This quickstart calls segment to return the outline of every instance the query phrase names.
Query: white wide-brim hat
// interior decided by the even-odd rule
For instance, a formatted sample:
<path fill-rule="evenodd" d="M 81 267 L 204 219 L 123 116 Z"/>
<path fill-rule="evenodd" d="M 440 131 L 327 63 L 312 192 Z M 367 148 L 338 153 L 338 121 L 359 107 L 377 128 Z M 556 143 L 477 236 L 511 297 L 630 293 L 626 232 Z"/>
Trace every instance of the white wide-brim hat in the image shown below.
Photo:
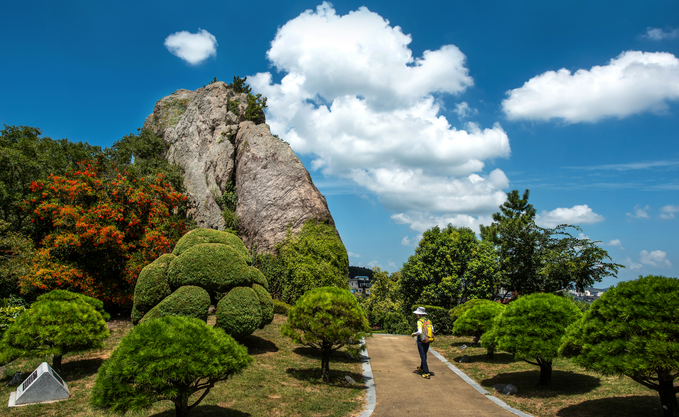
<path fill-rule="evenodd" d="M 413 312 L 414 314 L 427 315 L 427 314 L 424 307 L 419 307 L 416 309 L 417 310 Z"/>

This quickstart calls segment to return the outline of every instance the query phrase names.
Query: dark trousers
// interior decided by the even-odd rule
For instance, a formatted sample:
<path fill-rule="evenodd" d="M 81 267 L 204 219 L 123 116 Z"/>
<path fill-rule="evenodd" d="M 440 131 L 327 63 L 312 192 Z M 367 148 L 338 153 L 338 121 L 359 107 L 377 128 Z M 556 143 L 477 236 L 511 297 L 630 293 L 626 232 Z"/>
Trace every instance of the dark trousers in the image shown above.
<path fill-rule="evenodd" d="M 428 374 L 429 374 L 429 369 L 427 363 L 427 353 L 429 348 L 429 344 L 427 343 L 423 343 L 418 337 L 417 341 L 417 345 L 419 354 L 421 359 L 421 363 L 420 366 L 423 371 L 423 373 Z"/>

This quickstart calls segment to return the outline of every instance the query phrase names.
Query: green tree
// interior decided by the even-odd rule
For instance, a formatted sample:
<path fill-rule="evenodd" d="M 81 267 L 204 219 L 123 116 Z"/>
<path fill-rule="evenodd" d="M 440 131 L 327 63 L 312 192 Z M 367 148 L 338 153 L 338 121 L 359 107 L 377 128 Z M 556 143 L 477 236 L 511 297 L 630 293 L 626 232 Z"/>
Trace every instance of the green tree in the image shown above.
<path fill-rule="evenodd" d="M 521 295 L 539 292 L 555 292 L 573 289 L 581 291 L 608 276 L 614 276 L 622 265 L 612 263 L 607 251 L 597 246 L 595 242 L 573 236 L 568 230 L 582 231 L 579 227 L 570 225 L 560 225 L 552 229 L 548 229 L 537 226 L 535 222 L 536 211 L 532 205 L 528 203 L 530 193 L 527 189 L 521 197 L 517 189 L 507 193 L 507 201 L 500 206 L 500 212 L 493 214 L 494 223 L 488 226 L 481 226 L 481 235 L 484 241 L 489 242 L 497 248 L 500 256 L 502 272 L 501 285 L 506 292 L 516 292 Z"/>
<path fill-rule="evenodd" d="M 293 237 L 289 229 L 285 241 L 278 245 L 277 249 L 279 259 L 283 266 L 284 274 L 282 278 L 281 300 L 289 304 L 294 304 L 296 300 L 309 290 L 320 287 L 333 286 L 344 289 L 348 289 L 348 268 L 349 264 L 347 252 L 335 228 L 328 224 L 311 219 L 305 222 L 301 230 Z"/>
<path fill-rule="evenodd" d="M 53 368 L 60 371 L 62 356 L 67 353 L 83 351 L 104 346 L 102 341 L 110 335 L 103 317 L 97 310 L 80 295 L 61 290 L 54 290 L 53 292 L 40 296 L 30 308 L 21 314 L 5 333 L 1 342 L 2 352 L 0 362 L 6 362 L 17 357 L 38 357 L 48 355 L 53 355 Z"/>
<path fill-rule="evenodd" d="M 580 318 L 581 312 L 569 299 L 551 294 L 537 293 L 522 297 L 508 304 L 504 311 L 498 318 L 490 332 L 493 338 L 482 337 L 482 344 L 487 347 L 495 341 L 498 350 L 506 351 L 529 363 L 540 367 L 540 374 L 539 385 L 547 385 L 551 380 L 553 359 L 557 357 L 559 347 L 567 327 Z"/>
<path fill-rule="evenodd" d="M 156 178 L 159 174 L 163 174 L 165 180 L 171 184 L 176 191 L 184 192 L 183 179 L 183 169 L 178 165 L 169 163 L 165 156 L 170 144 L 165 143 L 163 139 L 156 135 L 149 129 L 138 128 L 137 134 L 131 133 L 118 140 L 109 148 L 105 150 L 106 156 L 114 165 L 127 171 L 137 177 Z M 185 212 L 188 203 L 181 207 Z"/>
<path fill-rule="evenodd" d="M 280 328 L 283 335 L 291 338 L 294 342 L 321 350 L 321 373 L 324 381 L 330 381 L 330 370 L 329 365 L 332 352 L 346 345 L 350 354 L 356 356 L 360 353 L 360 348 L 355 347 L 364 336 L 369 335 L 370 329 L 366 314 L 360 307 L 355 297 L 347 290 L 334 287 L 321 287 L 309 291 L 302 296 L 288 313 L 288 321 Z"/>
<path fill-rule="evenodd" d="M 438 306 L 450 309 L 466 299 L 473 298 L 493 298 L 499 278 L 496 259 L 492 245 L 480 243 L 471 229 L 449 225 L 442 230 L 437 226 L 425 232 L 415 252 L 402 267 L 399 293 L 405 309 L 416 304 L 424 304 Z"/>
<path fill-rule="evenodd" d="M 85 159 L 93 159 L 102 152 L 101 148 L 80 142 L 74 143 L 65 139 L 53 140 L 47 137 L 39 137 L 42 133 L 40 129 L 26 126 L 10 126 L 4 125 L 4 129 L 0 131 L 0 218 L 9 224 L 9 231 L 27 233 L 30 224 L 28 220 L 30 213 L 22 209 L 21 204 L 31 193 L 31 182 L 46 179 L 50 174 L 61 175 L 71 169 L 75 168 L 78 162 Z"/>
<path fill-rule="evenodd" d="M 679 376 L 679 279 L 648 275 L 633 281 L 622 282 L 605 292 L 584 315 L 582 319 L 569 328 L 559 353 L 587 369 L 606 375 L 625 375 L 644 386 L 659 393 L 665 417 L 679 417 L 679 406 L 676 395 L 679 389 L 674 382 Z"/>
<path fill-rule="evenodd" d="M 90 402 L 93 407 L 120 413 L 148 408 L 158 401 L 167 400 L 174 402 L 177 417 L 188 416 L 217 383 L 243 371 L 252 360 L 245 347 L 238 345 L 235 340 L 220 329 L 210 327 L 200 320 L 194 318 L 167 316 L 140 324 L 124 337 L 109 359 L 104 362 L 99 370 Z M 190 396 L 201 391 L 200 397 L 189 406 Z"/>
<path fill-rule="evenodd" d="M 26 274 L 29 269 L 29 263 L 35 251 L 33 243 L 31 239 L 17 232 L 10 232 L 11 225 L 0 218 L 0 299 L 19 295 L 20 290 L 19 285 L 19 278 Z"/>
<path fill-rule="evenodd" d="M 489 302 L 476 305 L 461 315 L 455 322 L 453 329 L 453 334 L 459 336 L 474 336 L 474 343 L 477 343 L 485 332 L 489 331 L 492 327 L 496 318 L 504 311 L 505 305 L 495 302 Z M 491 360 L 494 356 L 494 345 L 487 346 L 487 358 Z"/>
<path fill-rule="evenodd" d="M 371 326 L 378 327 L 389 333 L 398 334 L 408 334 L 412 329 L 406 317 L 402 314 L 398 288 L 400 276 L 400 271 L 390 274 L 386 271 L 382 271 L 379 267 L 374 267 L 372 271 L 373 278 L 369 296 L 364 298 L 360 302 L 362 308 L 366 311 Z"/>

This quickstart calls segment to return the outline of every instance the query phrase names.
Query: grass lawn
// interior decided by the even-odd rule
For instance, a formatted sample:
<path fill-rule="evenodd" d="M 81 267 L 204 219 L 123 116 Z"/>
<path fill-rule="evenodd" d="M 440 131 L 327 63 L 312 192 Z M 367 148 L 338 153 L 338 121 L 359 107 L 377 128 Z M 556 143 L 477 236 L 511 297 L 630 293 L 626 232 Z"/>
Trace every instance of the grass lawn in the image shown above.
<path fill-rule="evenodd" d="M 658 393 L 643 386 L 626 377 L 608 377 L 588 372 L 566 359 L 558 359 L 553 362 L 553 371 L 551 384 L 547 387 L 538 387 L 539 367 L 520 361 L 514 360 L 513 356 L 506 353 L 496 353 L 493 360 L 486 359 L 486 349 L 471 344 L 471 337 L 437 336 L 433 348 L 466 374 L 493 394 L 493 385 L 510 383 L 518 387 L 518 394 L 513 396 L 494 394 L 512 407 L 536 416 L 585 417 L 594 417 L 613 416 L 617 417 L 662 416 L 663 414 Z M 458 363 L 459 359 L 465 354 L 469 356 L 470 363 Z M 469 347 L 462 351 L 459 347 L 464 344 Z"/>
<path fill-rule="evenodd" d="M 233 417 L 256 416 L 357 416 L 362 412 L 365 402 L 365 390 L 362 384 L 362 371 L 360 361 L 352 359 L 342 350 L 335 353 L 330 364 L 333 383 L 327 384 L 320 379 L 320 356 L 314 350 L 296 345 L 280 334 L 280 327 L 287 317 L 276 315 L 274 322 L 241 341 L 247 348 L 254 361 L 242 374 L 218 384 L 193 412 L 191 416 L 229 416 Z M 10 393 L 17 388 L 5 386 L 15 371 L 22 371 L 24 379 L 45 359 L 18 360 L 5 366 L 0 377 L 0 398 L 3 402 L 1 416 L 104 416 L 109 414 L 93 410 L 89 405 L 90 392 L 94 384 L 99 366 L 111 353 L 122 339 L 132 328 L 130 321 L 111 321 L 109 325 L 111 336 L 102 350 L 64 356 L 61 375 L 69 387 L 72 397 L 62 402 L 13 408 L 6 407 Z M 126 414 L 130 416 L 156 416 L 170 417 L 175 415 L 174 404 L 168 401 L 161 401 L 145 412 Z M 345 374 L 351 376 L 358 384 L 348 384 L 344 378 Z M 207 322 L 214 324 L 214 316 Z"/>

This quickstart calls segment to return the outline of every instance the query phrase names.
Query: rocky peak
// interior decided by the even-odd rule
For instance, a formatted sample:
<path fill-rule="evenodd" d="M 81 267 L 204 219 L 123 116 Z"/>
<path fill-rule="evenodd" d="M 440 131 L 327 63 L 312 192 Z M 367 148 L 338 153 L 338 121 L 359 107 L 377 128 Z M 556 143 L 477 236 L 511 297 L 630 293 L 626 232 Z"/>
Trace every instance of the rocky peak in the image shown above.
<path fill-rule="evenodd" d="M 224 221 L 215 199 L 223 195 L 227 185 L 232 181 L 237 187 L 238 204 L 235 212 L 241 220 L 241 236 L 249 249 L 255 244 L 259 252 L 273 253 L 277 243 L 285 239 L 287 227 L 294 233 L 300 229 L 305 221 L 311 218 L 334 224 L 325 200 L 314 185 L 308 172 L 289 146 L 272 135 L 261 111 L 254 117 L 254 121 L 247 121 L 248 94 L 236 93 L 224 82 L 215 82 L 195 91 L 181 89 L 157 102 L 151 115 L 147 117 L 143 127 L 152 130 L 170 145 L 166 156 L 169 161 L 184 167 L 184 185 L 191 202 L 189 216 L 196 220 L 198 227 L 224 230 Z"/>

